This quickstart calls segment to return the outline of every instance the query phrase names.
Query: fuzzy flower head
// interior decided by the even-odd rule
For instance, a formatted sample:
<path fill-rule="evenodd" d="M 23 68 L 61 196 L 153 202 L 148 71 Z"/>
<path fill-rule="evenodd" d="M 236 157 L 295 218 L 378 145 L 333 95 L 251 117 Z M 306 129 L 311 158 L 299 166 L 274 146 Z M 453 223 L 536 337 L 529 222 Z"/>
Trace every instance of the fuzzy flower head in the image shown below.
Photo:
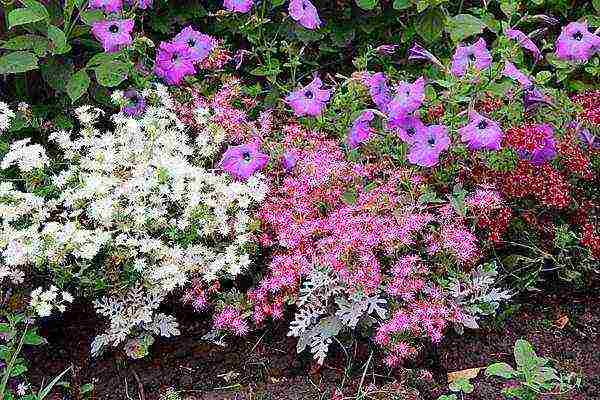
<path fill-rule="evenodd" d="M 238 179 L 245 180 L 258 171 L 265 167 L 268 162 L 269 158 L 266 154 L 260 152 L 258 143 L 252 143 L 250 144 L 245 144 L 229 147 L 224 154 L 219 164 L 219 167 Z"/>
<path fill-rule="evenodd" d="M 141 115 L 144 111 L 146 107 L 146 103 L 144 98 L 139 92 L 134 89 L 129 89 L 124 94 L 125 99 L 127 102 L 123 109 L 123 113 L 131 117 L 135 117 Z"/>
<path fill-rule="evenodd" d="M 587 62 L 589 58 L 593 56 L 600 48 L 600 37 L 588 31 L 587 22 L 571 22 L 563 28 L 556 42 L 556 55 L 559 59 L 577 62 Z"/>
<path fill-rule="evenodd" d="M 491 65 L 492 59 L 491 55 L 486 46 L 486 41 L 482 38 L 472 45 L 466 46 L 459 44 L 453 56 L 451 70 L 454 75 L 460 77 L 464 76 L 469 66 L 472 65 L 476 70 L 481 71 L 487 68 Z"/>
<path fill-rule="evenodd" d="M 319 77 L 315 77 L 312 82 L 303 88 L 298 89 L 297 91 L 293 92 L 286 97 L 286 101 L 292 108 L 296 116 L 316 116 L 320 115 L 323 109 L 330 98 L 330 90 L 322 89 L 322 82 Z"/>
<path fill-rule="evenodd" d="M 479 114 L 475 110 L 469 113 L 469 124 L 459 130 L 462 141 L 468 144 L 469 149 L 474 150 L 484 149 L 489 150 L 499 150 L 502 142 L 503 134 L 502 130 L 496 122 Z"/>
<path fill-rule="evenodd" d="M 168 84 L 175 85 L 179 84 L 185 76 L 195 74 L 195 70 L 190 50 L 187 44 L 162 42 L 160 45 L 155 64 L 155 73 L 160 77 L 164 79 Z"/>
<path fill-rule="evenodd" d="M 423 131 L 427 130 L 421 119 L 413 115 L 403 115 L 399 117 L 389 121 L 388 124 L 388 128 L 394 130 L 403 141 L 410 144 L 413 140 L 416 134 Z"/>
<path fill-rule="evenodd" d="M 392 99 L 387 108 L 390 120 L 400 118 L 417 110 L 423 102 L 425 95 L 425 79 L 420 76 L 414 83 L 400 82 L 396 87 L 396 96 Z"/>
<path fill-rule="evenodd" d="M 245 13 L 249 12 L 253 5 L 254 0 L 224 0 L 224 7 L 229 11 L 234 12 Z"/>
<path fill-rule="evenodd" d="M 503 75 L 512 79 L 519 83 L 523 88 L 527 88 L 532 87 L 533 83 L 530 78 L 518 69 L 512 62 L 506 61 L 505 66 L 503 70 Z"/>
<path fill-rule="evenodd" d="M 191 60 L 195 63 L 203 62 L 216 45 L 216 40 L 210 36 L 199 32 L 190 27 L 185 27 L 173 40 L 174 43 L 183 44 L 187 45 L 189 49 Z"/>
<path fill-rule="evenodd" d="M 347 142 L 350 149 L 355 149 L 361 144 L 369 140 L 373 133 L 373 130 L 370 125 L 374 118 L 374 113 L 368 110 L 361 113 L 359 117 L 354 121 L 347 138 Z"/>
<path fill-rule="evenodd" d="M 380 111 L 387 112 L 387 107 L 391 100 L 391 96 L 390 91 L 387 84 L 387 80 L 384 74 L 380 72 L 372 75 L 368 80 L 369 91 L 372 99 Z"/>
<path fill-rule="evenodd" d="M 134 21 L 130 19 L 124 20 L 106 20 L 93 23 L 91 30 L 93 34 L 101 43 L 104 49 L 104 51 L 109 53 L 118 51 L 132 43 L 132 38 L 131 34 L 134 27 Z"/>
<path fill-rule="evenodd" d="M 541 52 L 537 46 L 526 34 L 519 30 L 515 29 L 506 29 L 505 34 L 508 38 L 515 41 L 523 48 L 529 50 L 532 54 L 535 60 L 538 61 L 541 59 Z"/>
<path fill-rule="evenodd" d="M 420 131 L 415 134 L 410 149 L 409 148 L 408 160 L 413 164 L 425 167 L 434 167 L 439 161 L 439 155 L 444 151 L 448 149 L 450 145 L 450 140 L 446 127 L 442 125 L 431 125 Z"/>
<path fill-rule="evenodd" d="M 321 21 L 318 15 L 318 12 L 315 6 L 308 0 L 291 0 L 288 7 L 289 15 L 297 22 L 304 27 L 311 30 L 318 29 L 321 25 Z"/>
<path fill-rule="evenodd" d="M 120 12 L 123 6 L 123 0 L 90 0 L 88 4 L 91 9 L 101 9 L 108 13 L 116 13 Z"/>

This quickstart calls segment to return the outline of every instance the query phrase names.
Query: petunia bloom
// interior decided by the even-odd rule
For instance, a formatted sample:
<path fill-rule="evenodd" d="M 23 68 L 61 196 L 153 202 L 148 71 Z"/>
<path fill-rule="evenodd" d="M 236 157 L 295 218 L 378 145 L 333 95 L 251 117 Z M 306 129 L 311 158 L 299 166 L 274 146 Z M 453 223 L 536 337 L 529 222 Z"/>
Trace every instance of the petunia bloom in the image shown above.
<path fill-rule="evenodd" d="M 146 103 L 144 97 L 134 89 L 129 89 L 124 94 L 125 99 L 127 99 L 127 104 L 123 108 L 123 113 L 131 117 L 135 117 L 141 115 L 145 109 Z"/>
<path fill-rule="evenodd" d="M 586 22 L 571 22 L 563 28 L 556 42 L 556 55 L 559 59 L 577 62 L 587 62 L 589 58 L 593 56 L 600 48 L 600 37 L 588 31 L 588 27 Z"/>
<path fill-rule="evenodd" d="M 123 6 L 123 0 L 91 0 L 88 2 L 88 6 L 93 9 L 101 9 L 108 13 L 117 13 L 121 11 Z"/>
<path fill-rule="evenodd" d="M 486 149 L 489 150 L 499 150 L 502 143 L 503 133 L 499 125 L 494 121 L 481 115 L 475 111 L 471 111 L 469 114 L 469 124 L 458 130 L 461 136 L 461 140 L 468 144 L 469 149 L 474 150 Z"/>
<path fill-rule="evenodd" d="M 361 113 L 358 118 L 354 121 L 350 130 L 348 134 L 347 141 L 348 145 L 350 149 L 355 149 L 361 144 L 369 140 L 373 133 L 373 130 L 370 125 L 374 118 L 374 113 L 368 110 Z"/>
<path fill-rule="evenodd" d="M 523 88 L 527 88 L 532 87 L 533 83 L 530 78 L 518 69 L 512 62 L 506 61 L 505 66 L 503 70 L 503 75 L 508 77 L 518 82 Z"/>
<path fill-rule="evenodd" d="M 444 151 L 448 149 L 450 145 L 450 140 L 446 127 L 442 125 L 430 125 L 424 130 L 417 132 L 414 137 L 410 148 L 409 149 L 408 160 L 413 164 L 425 167 L 434 167 L 439 161 L 439 155 Z"/>
<path fill-rule="evenodd" d="M 477 42 L 469 46 L 465 46 L 459 44 L 454 54 L 452 62 L 451 70 L 454 75 L 460 77 L 464 76 L 470 64 L 479 71 L 486 69 L 491 65 L 492 61 L 491 55 L 486 46 L 486 41 L 481 37 Z"/>
<path fill-rule="evenodd" d="M 195 70 L 189 48 L 187 44 L 161 42 L 155 64 L 155 73 L 160 77 L 164 79 L 168 84 L 175 85 L 179 84 L 185 76 L 195 74 Z"/>
<path fill-rule="evenodd" d="M 216 39 L 208 35 L 199 32 L 190 27 L 186 27 L 178 34 L 177 34 L 173 40 L 174 43 L 184 44 L 188 46 L 191 58 L 194 63 L 202 62 L 216 46 Z"/>
<path fill-rule="evenodd" d="M 541 58 L 541 52 L 537 46 L 526 34 L 519 30 L 515 29 L 506 29 L 505 34 L 509 39 L 514 40 L 523 48 L 529 50 L 538 62 Z"/>
<path fill-rule="evenodd" d="M 131 34 L 134 27 L 134 21 L 130 19 L 124 20 L 106 20 L 93 23 L 91 30 L 93 34 L 101 43 L 105 51 L 109 53 L 118 51 L 132 43 L 132 38 Z"/>
<path fill-rule="evenodd" d="M 518 156 L 522 159 L 528 160 L 535 165 L 540 165 L 555 158 L 557 154 L 556 147 L 556 140 L 554 136 L 554 129 L 548 124 L 538 124 L 533 127 L 537 135 L 541 134 L 542 138 L 538 142 L 533 150 L 517 149 Z"/>
<path fill-rule="evenodd" d="M 408 60 L 420 60 L 429 61 L 441 67 L 442 65 L 440 61 L 430 52 L 421 46 L 416 42 L 408 51 Z"/>
<path fill-rule="evenodd" d="M 600 137 L 593 134 L 589 129 L 584 128 L 579 131 L 579 137 L 582 142 L 587 146 L 592 149 L 596 150 L 600 149 Z"/>
<path fill-rule="evenodd" d="M 321 21 L 318 15 L 318 12 L 315 6 L 308 0 L 290 0 L 288 10 L 290 16 L 297 22 L 304 27 L 311 30 L 318 29 L 321 25 Z"/>
<path fill-rule="evenodd" d="M 369 91 L 372 99 L 380 111 L 387 112 L 387 107 L 391 100 L 391 96 L 390 91 L 387 84 L 387 80 L 384 74 L 380 72 L 374 74 L 370 77 L 368 81 Z"/>
<path fill-rule="evenodd" d="M 298 160 L 296 156 L 291 152 L 287 151 L 282 156 L 281 162 L 284 169 L 287 173 L 291 172 L 297 163 Z"/>
<path fill-rule="evenodd" d="M 266 154 L 260 152 L 258 143 L 253 143 L 249 144 L 244 144 L 235 146 L 231 146 L 227 149 L 218 165 L 219 167 L 238 179 L 247 179 L 256 172 L 264 168 L 268 162 L 269 158 Z"/>
<path fill-rule="evenodd" d="M 322 82 L 319 77 L 315 77 L 312 82 L 303 88 L 291 93 L 286 97 L 286 101 L 292 108 L 296 116 L 316 116 L 320 115 L 330 97 L 330 91 L 322 88 Z"/>
<path fill-rule="evenodd" d="M 544 94 L 535 86 L 530 87 L 526 88 L 523 94 L 523 103 L 526 111 L 528 112 L 541 105 L 551 105 L 553 104 L 549 98 Z"/>
<path fill-rule="evenodd" d="M 413 115 L 409 114 L 410 115 L 403 115 L 399 117 L 392 120 L 388 121 L 388 129 L 394 130 L 403 141 L 410 144 L 413 141 L 416 134 L 427 129 L 421 120 L 421 119 Z"/>
<path fill-rule="evenodd" d="M 422 105 L 425 95 L 425 79 L 420 76 L 414 83 L 400 82 L 396 87 L 396 95 L 390 102 L 387 107 L 390 121 L 394 121 L 395 119 L 400 118 L 417 110 Z"/>
<path fill-rule="evenodd" d="M 253 5 L 254 0 L 224 0 L 224 7 L 229 11 L 234 12 L 245 13 L 249 12 Z"/>

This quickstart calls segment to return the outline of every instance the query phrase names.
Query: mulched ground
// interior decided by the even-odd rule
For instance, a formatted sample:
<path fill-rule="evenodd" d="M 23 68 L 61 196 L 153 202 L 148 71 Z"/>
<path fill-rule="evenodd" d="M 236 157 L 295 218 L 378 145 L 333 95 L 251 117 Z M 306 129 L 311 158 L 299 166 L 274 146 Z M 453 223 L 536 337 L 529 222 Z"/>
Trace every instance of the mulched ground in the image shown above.
<path fill-rule="evenodd" d="M 58 320 L 48 321 L 41 331 L 49 339 L 49 345 L 29 351 L 31 377 L 38 382 L 60 372 L 71 365 L 74 372 L 67 377 L 71 385 L 55 395 L 54 399 L 156 400 L 169 386 L 179 390 L 185 400 L 246 399 L 278 399 L 295 400 L 332 399 L 332 391 L 341 389 L 344 395 L 338 398 L 354 399 L 357 393 L 367 394 L 362 399 L 434 400 L 447 390 L 446 373 L 503 361 L 513 364 L 512 347 L 516 339 L 523 338 L 531 342 L 539 355 L 550 358 L 559 370 L 579 373 L 584 377 L 581 391 L 562 397 L 569 400 L 600 399 L 600 282 L 597 280 L 584 290 L 565 289 L 564 285 L 554 290 L 521 296 L 518 300 L 519 306 L 503 321 L 497 321 L 480 331 L 470 331 L 461 336 L 451 332 L 440 345 L 427 348 L 410 369 L 390 371 L 375 360 L 382 358 L 366 340 L 350 339 L 345 351 L 334 345 L 326 365 L 317 369 L 308 355 L 295 355 L 296 340 L 286 337 L 286 324 L 275 324 L 246 338 L 231 341 L 230 346 L 223 348 L 206 343 L 201 338 L 207 331 L 207 318 L 176 309 L 182 325 L 182 336 L 172 339 L 159 339 L 153 346 L 150 356 L 143 360 L 131 361 L 118 352 L 108 353 L 97 359 L 89 357 L 89 345 L 100 324 L 90 307 L 81 305 Z M 483 400 L 503 399 L 501 392 L 503 382 L 487 379 L 481 375 L 473 380 L 475 392 L 464 399 Z M 79 397 L 79 387 L 88 383 L 94 383 L 94 391 L 87 397 Z"/>

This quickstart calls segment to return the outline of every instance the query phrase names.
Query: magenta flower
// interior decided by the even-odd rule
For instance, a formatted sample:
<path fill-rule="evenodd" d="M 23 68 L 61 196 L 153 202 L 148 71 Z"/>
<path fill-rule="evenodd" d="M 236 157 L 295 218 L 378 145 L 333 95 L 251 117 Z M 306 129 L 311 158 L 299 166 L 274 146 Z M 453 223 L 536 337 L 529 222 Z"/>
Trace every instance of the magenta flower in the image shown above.
<path fill-rule="evenodd" d="M 593 56 L 594 53 L 600 49 L 600 37 L 588 31 L 587 22 L 572 22 L 563 27 L 556 43 L 556 55 L 559 59 L 577 62 L 587 62 L 589 58 Z"/>
<path fill-rule="evenodd" d="M 266 154 L 260 152 L 258 143 L 253 143 L 249 144 L 244 144 L 235 146 L 231 146 L 227 149 L 218 165 L 219 167 L 238 179 L 246 179 L 258 171 L 264 168 L 268 162 L 269 158 Z"/>
<path fill-rule="evenodd" d="M 372 111 L 367 110 L 362 112 L 359 116 L 354 122 L 348 134 L 347 141 L 349 148 L 352 149 L 359 147 L 359 145 L 369 140 L 373 133 L 373 130 L 370 125 L 374 118 L 374 115 Z"/>
<path fill-rule="evenodd" d="M 396 95 L 387 106 L 387 110 L 389 114 L 389 119 L 392 121 L 403 116 L 411 113 L 417 110 L 421 105 L 425 96 L 425 79 L 420 76 L 414 83 L 400 82 L 396 87 Z"/>
<path fill-rule="evenodd" d="M 408 160 L 414 164 L 425 167 L 434 167 L 439 161 L 439 155 L 444 151 L 448 149 L 450 145 L 450 140 L 446 127 L 442 125 L 432 125 L 423 130 L 419 131 L 414 135 L 412 143 L 409 149 Z"/>
<path fill-rule="evenodd" d="M 312 82 L 303 88 L 291 93 L 286 97 L 286 101 L 292 108 L 296 116 L 316 116 L 320 115 L 330 97 L 330 91 L 322 88 L 322 82 L 319 77 L 315 77 Z"/>
<path fill-rule="evenodd" d="M 130 19 L 124 20 L 106 20 L 93 23 L 91 31 L 95 37 L 99 40 L 103 47 L 105 52 L 109 53 L 118 51 L 132 43 L 132 39 L 131 34 L 134 27 L 134 21 Z"/>
<path fill-rule="evenodd" d="M 186 27 L 178 34 L 177 34 L 173 40 L 174 43 L 184 44 L 188 46 L 191 58 L 194 63 L 202 62 L 216 46 L 216 40 L 210 36 L 199 32 L 190 27 Z"/>
<path fill-rule="evenodd" d="M 130 89 L 125 92 L 124 95 L 128 102 L 122 109 L 123 113 L 131 117 L 135 117 L 141 115 L 145 109 L 146 103 L 144 97 L 139 94 L 135 89 Z"/>
<path fill-rule="evenodd" d="M 537 46 L 526 34 L 519 30 L 515 29 L 506 29 L 505 34 L 509 39 L 514 40 L 523 48 L 529 50 L 532 54 L 535 60 L 538 61 L 541 59 L 541 52 Z"/>
<path fill-rule="evenodd" d="M 384 74 L 380 72 L 372 75 L 369 79 L 368 84 L 371 97 L 373 101 L 381 112 L 387 112 L 387 107 L 391 100 L 391 96 L 390 91 L 387 84 L 387 80 Z"/>
<path fill-rule="evenodd" d="M 506 61 L 505 66 L 503 71 L 503 75 L 508 77 L 518 82 L 522 87 L 527 88 L 532 87 L 533 83 L 530 78 L 518 69 L 515 65 L 508 61 Z"/>
<path fill-rule="evenodd" d="M 516 150 L 518 155 L 521 159 L 529 160 L 533 165 L 540 165 L 555 158 L 557 153 L 556 148 L 556 140 L 554 136 L 554 130 L 550 124 L 538 124 L 536 128 L 542 130 L 544 137 L 542 146 L 531 151 L 520 149 Z"/>
<path fill-rule="evenodd" d="M 394 130 L 403 141 L 410 144 L 413 141 L 416 134 L 423 131 L 428 130 L 418 116 L 410 115 L 403 115 L 388 122 L 388 128 Z"/>
<path fill-rule="evenodd" d="M 318 29 L 321 25 L 321 21 L 318 15 L 318 12 L 315 6 L 308 0 L 290 0 L 288 11 L 290 16 L 297 22 L 304 27 L 308 29 Z"/>
<path fill-rule="evenodd" d="M 471 111 L 469 114 L 469 124 L 458 130 L 461 136 L 461 140 L 468 144 L 469 149 L 474 150 L 486 149 L 487 150 L 499 150 L 503 136 L 503 133 L 499 125 L 494 121 L 481 115 L 475 111 Z"/>
<path fill-rule="evenodd" d="M 224 7 L 229 11 L 234 12 L 245 13 L 249 12 L 253 5 L 253 0 L 224 0 Z"/>
<path fill-rule="evenodd" d="M 95 9 L 102 9 L 108 13 L 116 13 L 120 12 L 123 6 L 123 0 L 90 0 L 88 4 L 90 8 Z"/>
<path fill-rule="evenodd" d="M 285 172 L 289 173 L 290 172 L 291 172 L 297 163 L 298 160 L 296 156 L 291 152 L 287 151 L 282 155 L 282 159 L 281 162 Z"/>
<path fill-rule="evenodd" d="M 155 63 L 155 73 L 160 77 L 164 79 L 168 84 L 175 85 L 179 84 L 185 76 L 195 74 L 195 69 L 189 48 L 187 44 L 175 43 L 161 42 Z"/>
<path fill-rule="evenodd" d="M 491 55 L 486 46 L 486 42 L 482 37 L 477 42 L 472 45 L 468 46 L 459 45 L 456 50 L 453 57 L 451 70 L 454 75 L 460 77 L 464 76 L 469 66 L 471 65 L 479 71 L 486 69 L 491 65 L 492 59 Z"/>

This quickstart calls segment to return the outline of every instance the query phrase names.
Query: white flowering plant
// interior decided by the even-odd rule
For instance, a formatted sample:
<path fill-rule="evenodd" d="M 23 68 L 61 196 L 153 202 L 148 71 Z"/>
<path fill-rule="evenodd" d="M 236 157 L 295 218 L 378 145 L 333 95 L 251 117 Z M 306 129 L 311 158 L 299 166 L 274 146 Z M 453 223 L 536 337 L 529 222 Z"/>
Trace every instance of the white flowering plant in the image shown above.
<path fill-rule="evenodd" d="M 193 137 L 174 112 L 172 101 L 165 87 L 159 85 L 142 92 L 144 108 L 135 118 L 121 111 L 111 116 L 92 106 L 82 106 L 75 111 L 80 127 L 71 131 L 61 130 L 50 133 L 49 140 L 57 151 L 51 152 L 26 140 L 13 142 L 0 163 L 1 168 L 16 168 L 25 178 L 33 176 L 49 188 L 40 193 L 33 182 L 0 182 L 0 278 L 19 282 L 28 271 L 41 270 L 50 272 L 57 285 L 77 284 L 81 293 L 94 295 L 97 312 L 108 319 L 108 328 L 92 342 L 92 352 L 97 355 L 107 346 L 116 346 L 129 340 L 125 347 L 132 357 L 143 356 L 154 335 L 171 336 L 180 333 L 175 318 L 158 310 L 167 297 L 193 280 L 210 284 L 223 279 L 233 279 L 251 264 L 253 222 L 250 211 L 266 196 L 267 186 L 263 177 L 258 173 L 245 180 L 235 180 L 228 174 L 214 169 L 218 148 L 203 136 L 212 132 L 201 132 Z"/>

